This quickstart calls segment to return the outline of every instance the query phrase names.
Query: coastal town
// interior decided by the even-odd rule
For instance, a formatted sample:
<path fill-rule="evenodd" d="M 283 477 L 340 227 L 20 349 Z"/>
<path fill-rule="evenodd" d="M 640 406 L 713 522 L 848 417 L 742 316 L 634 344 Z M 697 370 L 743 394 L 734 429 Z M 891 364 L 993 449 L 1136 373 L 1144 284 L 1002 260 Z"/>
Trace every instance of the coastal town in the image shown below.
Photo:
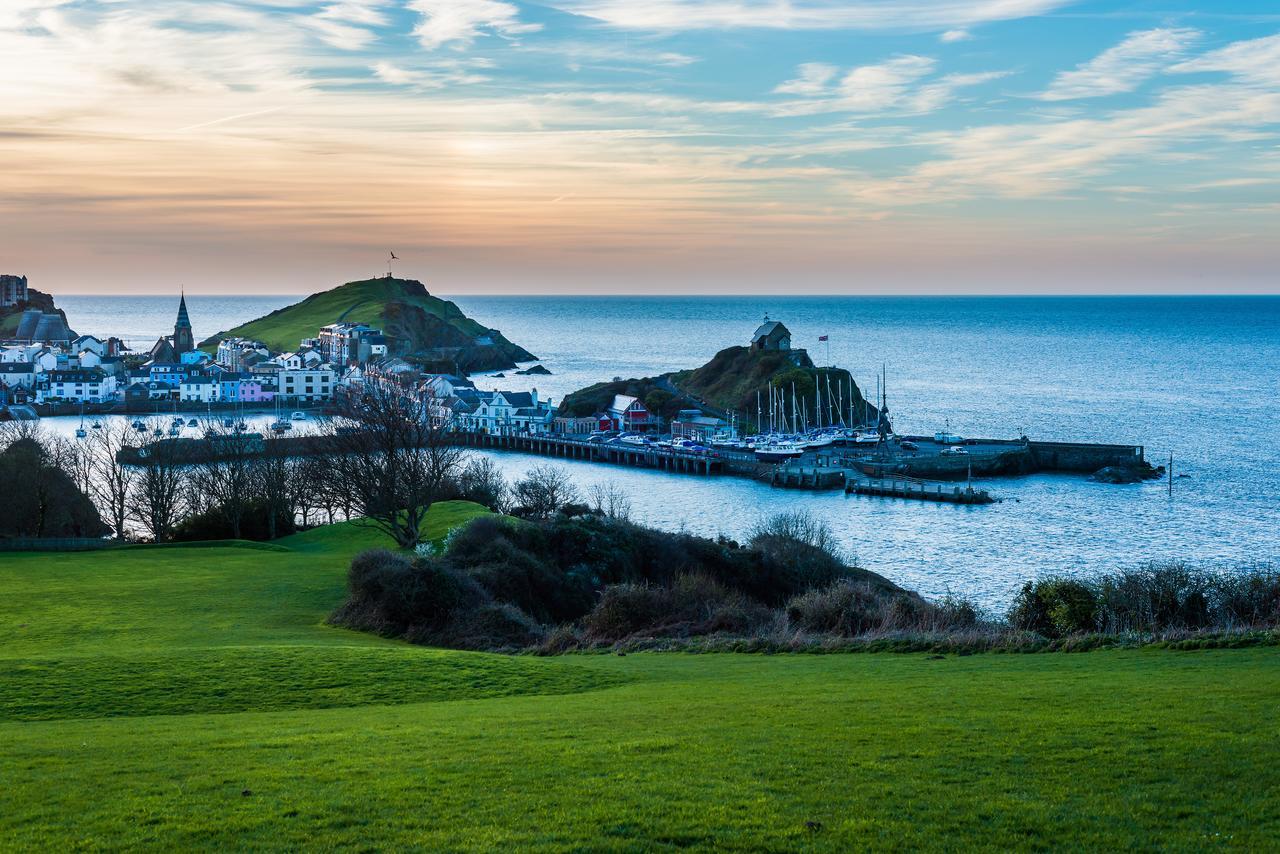
<path fill-rule="evenodd" d="M 765 317 L 743 346 L 726 350 L 698 371 L 712 371 L 718 384 L 770 368 L 765 382 L 740 389 L 732 405 L 714 404 L 667 376 L 599 384 L 577 392 L 559 404 L 536 390 L 480 389 L 464 369 L 431 370 L 381 327 L 341 318 L 307 331 L 294 348 L 280 351 L 255 338 L 227 333 L 197 344 L 185 295 L 179 294 L 172 334 L 158 338 L 144 353 L 131 352 L 119 338 L 75 333 L 60 312 L 24 306 L 30 297 L 25 277 L 3 276 L 3 295 L 9 308 L 22 308 L 15 332 L 0 343 L 0 409 L 9 419 L 81 414 L 80 437 L 101 426 L 100 415 L 130 415 L 142 441 L 194 441 L 222 426 L 252 436 L 245 413 L 276 411 L 269 428 L 279 441 L 287 440 L 296 422 L 331 415 L 376 390 L 413 402 L 415 416 L 460 444 L 685 472 L 737 474 L 791 489 L 840 489 L 861 494 L 973 504 L 991 503 L 987 491 L 945 485 L 957 481 L 1048 471 L 1083 473 L 1111 482 L 1132 482 L 1161 474 L 1146 462 L 1142 446 L 966 438 L 947 428 L 928 435 L 900 435 L 889 421 L 886 377 L 874 402 L 865 399 L 846 371 L 816 367 L 804 349 L 792 347 L 792 334 L 783 322 Z M 167 429 L 147 425 L 140 416 L 167 413 L 173 418 Z M 285 452 L 318 452 L 314 443 Z M 519 373 L 530 375 L 547 372 L 538 366 Z M 186 416 L 221 414 L 216 421 Z M 489 329 L 485 341 L 500 335 Z"/>

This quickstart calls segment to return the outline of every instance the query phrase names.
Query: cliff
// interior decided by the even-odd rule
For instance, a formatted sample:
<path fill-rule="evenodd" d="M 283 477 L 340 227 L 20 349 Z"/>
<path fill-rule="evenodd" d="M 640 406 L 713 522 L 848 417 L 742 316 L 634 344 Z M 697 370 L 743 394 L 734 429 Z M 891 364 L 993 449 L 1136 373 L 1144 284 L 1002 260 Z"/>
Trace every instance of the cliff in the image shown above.
<path fill-rule="evenodd" d="M 30 309 L 37 309 L 47 314 L 60 315 L 65 324 L 67 319 L 64 311 L 56 306 L 52 295 L 33 289 L 28 289 L 28 300 L 18 305 L 0 309 L 0 338 L 13 336 L 16 331 L 23 312 Z"/>
<path fill-rule="evenodd" d="M 385 277 L 348 283 L 310 296 L 299 302 L 201 341 L 199 348 L 212 351 L 222 339 L 236 336 L 259 340 L 275 351 L 296 350 L 301 339 L 315 337 L 321 327 L 336 322 L 358 322 L 380 329 L 387 335 L 390 354 L 454 366 L 461 372 L 505 369 L 535 358 L 531 353 L 506 339 L 499 330 L 489 329 L 464 314 L 454 303 L 431 295 L 420 281 Z"/>

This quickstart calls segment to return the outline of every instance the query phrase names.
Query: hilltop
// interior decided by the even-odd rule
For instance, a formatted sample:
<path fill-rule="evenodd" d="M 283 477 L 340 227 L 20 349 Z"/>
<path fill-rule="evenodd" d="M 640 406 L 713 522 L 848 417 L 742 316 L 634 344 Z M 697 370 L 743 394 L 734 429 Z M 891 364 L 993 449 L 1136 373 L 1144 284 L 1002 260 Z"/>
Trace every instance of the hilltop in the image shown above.
<path fill-rule="evenodd" d="M 864 399 L 860 390 L 847 370 L 833 367 L 816 367 L 803 350 L 786 351 L 762 350 L 735 345 L 720 351 L 700 368 L 666 373 L 658 376 L 598 383 L 570 394 L 561 403 L 560 411 L 565 415 L 585 417 L 605 409 L 617 394 L 632 395 L 643 401 L 649 410 L 669 419 L 681 409 L 695 407 L 716 413 L 735 412 L 754 422 L 758 393 L 766 402 L 770 385 L 785 391 L 789 400 L 792 390 L 812 410 L 817 385 L 825 401 L 829 388 L 843 403 L 843 412 L 850 412 L 850 394 L 855 420 L 873 420 L 876 408 Z"/>
<path fill-rule="evenodd" d="M 213 350 L 223 338 L 243 337 L 261 341 L 273 350 L 286 351 L 297 348 L 301 339 L 314 337 L 322 326 L 341 321 L 363 323 L 385 331 L 392 354 L 455 367 L 457 371 L 496 370 L 514 367 L 516 363 L 536 359 L 531 353 L 506 339 L 497 329 L 489 329 L 464 314 L 454 303 L 429 294 L 422 282 L 415 280 L 386 277 L 351 282 L 310 296 L 304 300 L 199 342 L 202 349 Z"/>

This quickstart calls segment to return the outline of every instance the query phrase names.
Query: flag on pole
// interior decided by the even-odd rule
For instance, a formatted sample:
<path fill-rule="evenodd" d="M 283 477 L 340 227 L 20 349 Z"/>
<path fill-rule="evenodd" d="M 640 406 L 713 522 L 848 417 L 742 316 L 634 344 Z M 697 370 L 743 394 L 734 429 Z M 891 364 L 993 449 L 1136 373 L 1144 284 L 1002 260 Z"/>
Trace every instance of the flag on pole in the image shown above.
<path fill-rule="evenodd" d="M 818 337 L 818 341 L 821 342 L 826 342 L 830 339 L 828 335 L 822 335 Z"/>

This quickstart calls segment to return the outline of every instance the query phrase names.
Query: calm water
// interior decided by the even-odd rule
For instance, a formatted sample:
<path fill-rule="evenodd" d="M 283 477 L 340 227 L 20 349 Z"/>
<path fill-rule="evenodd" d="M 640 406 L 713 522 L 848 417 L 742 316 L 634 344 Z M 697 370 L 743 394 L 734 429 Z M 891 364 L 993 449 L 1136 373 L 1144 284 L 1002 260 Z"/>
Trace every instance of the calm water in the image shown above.
<path fill-rule="evenodd" d="M 1214 566 L 1280 557 L 1280 423 L 1280 298 L 808 298 L 454 297 L 464 311 L 539 355 L 552 377 L 477 378 L 484 387 L 529 388 L 557 398 L 590 382 L 697 366 L 725 346 L 744 342 L 764 314 L 784 321 L 817 362 L 844 365 L 873 393 L 878 367 L 888 365 L 889 403 L 899 431 L 932 433 L 949 419 L 955 431 L 974 436 L 1013 437 L 1023 430 L 1035 438 L 1144 444 L 1155 461 L 1176 453 L 1179 478 L 1171 500 L 1163 483 L 1111 487 L 1068 476 L 1036 476 L 985 483 L 1004 503 L 976 509 L 779 490 L 731 478 L 702 479 L 562 461 L 584 484 L 614 480 L 630 493 L 638 519 L 667 528 L 740 536 L 761 516 L 786 507 L 803 507 L 828 520 L 862 564 L 926 594 L 959 593 L 1002 607 L 1023 579 L 1047 572 L 1079 572 L 1177 556 Z M 175 299 L 59 297 L 76 331 L 112 334 L 146 347 L 172 326 Z M 187 299 L 198 338 L 288 304 L 297 297 L 196 297 Z M 513 474 L 544 460 L 507 454 L 494 456 Z M 815 339 L 830 335 L 830 353 Z"/>

